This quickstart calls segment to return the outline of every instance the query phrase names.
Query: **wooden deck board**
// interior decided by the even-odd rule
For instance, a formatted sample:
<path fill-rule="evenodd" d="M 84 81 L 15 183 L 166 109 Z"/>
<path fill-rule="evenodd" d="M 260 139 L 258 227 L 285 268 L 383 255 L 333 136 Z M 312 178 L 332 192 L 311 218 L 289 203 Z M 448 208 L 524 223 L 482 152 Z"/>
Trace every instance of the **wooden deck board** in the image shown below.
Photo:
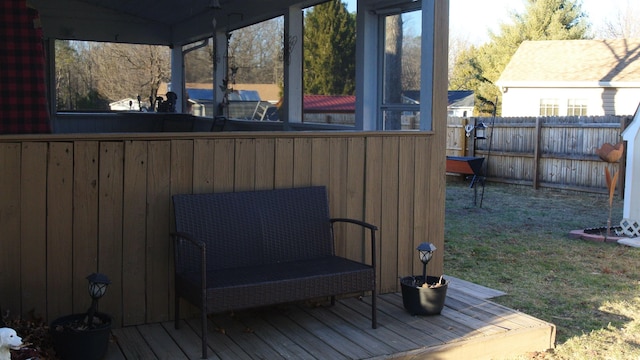
<path fill-rule="evenodd" d="M 288 337 L 286 332 L 283 333 L 281 329 L 271 324 L 256 316 L 243 317 L 241 320 L 246 327 L 252 331 L 265 343 L 277 351 L 280 358 L 297 359 L 303 360 L 308 359 L 316 359 L 304 347 L 298 344 L 292 339 Z"/>
<path fill-rule="evenodd" d="M 201 343 L 199 335 L 186 323 L 183 322 L 180 329 L 175 329 L 174 322 L 165 322 L 161 324 L 165 330 L 180 347 L 188 359 L 194 359 L 200 357 L 201 353 Z M 214 354 L 213 350 L 209 345 L 209 350 L 210 354 Z M 218 359 L 220 358 L 210 356 L 211 359 Z"/>
<path fill-rule="evenodd" d="M 215 327 L 215 325 L 210 322 L 208 326 L 207 341 L 210 351 L 208 352 L 209 358 L 214 358 L 218 357 L 221 359 L 241 359 L 239 360 L 251 359 L 250 355 L 245 352 L 238 344 L 236 344 L 232 338 L 226 334 L 226 331 Z M 198 319 L 190 319 L 186 321 L 198 336 L 198 343 L 200 340 L 200 324 Z M 215 348 L 215 353 L 213 350 Z"/>
<path fill-rule="evenodd" d="M 427 318 L 420 316 L 411 316 L 404 310 L 401 297 L 394 294 L 388 294 L 380 297 L 379 304 L 383 304 L 381 311 L 388 313 L 394 319 L 403 319 L 404 324 L 425 332 L 426 333 L 443 342 L 447 342 L 454 341 L 470 333 L 475 329 L 463 323 L 451 318 L 447 319 L 442 316 L 431 316 Z"/>
<path fill-rule="evenodd" d="M 277 328 L 283 333 L 287 334 L 288 338 L 312 354 L 322 353 L 328 356 L 328 358 L 339 360 L 342 359 L 347 359 L 347 357 L 322 341 L 313 337 L 308 331 L 286 316 L 274 316 L 272 313 L 263 317 L 268 323 Z"/>
<path fill-rule="evenodd" d="M 305 311 L 329 327 L 339 332 L 343 336 L 356 343 L 367 351 L 373 354 L 382 353 L 393 353 L 398 351 L 386 341 L 381 341 L 372 334 L 375 330 L 371 328 L 371 322 L 369 318 L 368 325 L 364 324 L 358 327 L 351 323 L 336 315 L 332 308 L 316 308 L 312 309 L 304 308 Z M 358 314 L 351 314 L 355 317 L 358 317 Z"/>
<path fill-rule="evenodd" d="M 133 326 L 129 327 L 125 327 L 113 330 L 112 332 L 115 336 L 117 345 L 120 347 L 123 356 L 127 359 L 157 359 L 157 358 L 144 339 L 140 333 L 138 327 Z M 111 343 L 109 347 L 113 347 Z"/>
<path fill-rule="evenodd" d="M 455 288 L 457 290 L 465 293 L 479 299 L 488 299 L 500 296 L 506 295 L 506 293 L 502 291 L 490 288 L 457 278 L 449 276 L 445 278 L 451 283 L 451 287 Z"/>
<path fill-rule="evenodd" d="M 279 358 L 279 354 L 272 348 L 258 337 L 252 329 L 245 327 L 238 318 L 238 315 L 234 316 L 230 316 L 226 314 L 222 314 L 221 316 L 210 317 L 210 322 L 212 322 L 216 325 L 218 329 L 224 329 L 224 334 L 228 336 L 243 350 L 250 355 L 251 358 L 258 359 L 274 359 Z"/>
<path fill-rule="evenodd" d="M 159 322 L 154 324 L 150 324 L 138 326 L 139 331 L 149 346 L 154 352 L 159 360 L 175 360 L 188 359 L 179 346 L 167 332 Z"/>
<path fill-rule="evenodd" d="M 447 293 L 447 306 L 459 312 L 466 313 L 471 313 L 481 319 L 494 319 L 497 317 L 506 318 L 520 326 L 539 325 L 539 320 L 530 316 L 520 313 L 516 316 L 514 316 L 514 311 L 508 308 L 493 302 L 488 301 L 467 296 L 453 289 Z"/>
<path fill-rule="evenodd" d="M 293 311 L 288 316 L 315 337 L 323 341 L 323 342 L 348 358 L 355 359 L 362 359 L 371 357 L 372 354 L 341 332 L 345 327 L 335 328 L 330 327 L 303 311 Z"/>
<path fill-rule="evenodd" d="M 361 313 L 355 312 L 342 302 L 338 302 L 335 306 L 328 308 L 328 310 L 340 317 L 344 321 L 351 323 L 355 327 L 375 338 L 377 343 L 386 343 L 394 350 L 393 352 L 401 351 L 407 348 L 418 345 L 401 332 L 399 333 L 387 327 L 380 327 L 376 329 L 371 329 L 370 312 L 370 306 L 367 305 L 369 318 Z"/>
<path fill-rule="evenodd" d="M 413 327 L 409 327 L 404 323 L 394 321 L 393 317 L 388 315 L 379 309 L 378 318 L 378 323 L 385 323 L 384 327 L 401 335 L 410 340 L 417 346 L 425 346 L 445 343 L 443 341 L 430 335 L 429 332 L 424 329 L 418 329 Z M 364 302 L 353 299 L 349 299 L 341 301 L 347 306 L 351 308 L 351 309 L 360 313 L 370 314 L 371 310 L 369 305 Z"/>
<path fill-rule="evenodd" d="M 451 281 L 442 315 L 432 316 L 412 316 L 403 309 L 401 294 L 385 294 L 378 297 L 378 329 L 371 329 L 370 297 L 341 299 L 334 307 L 305 304 L 288 304 L 227 314 L 217 314 L 209 317 L 207 340 L 210 359 L 412 359 L 423 358 L 456 359 L 463 358 L 486 359 L 516 355 L 531 351 L 542 351 L 554 346 L 556 326 L 487 300 L 496 293 L 480 286 L 461 283 L 461 287 L 456 287 L 457 281 Z M 180 330 L 175 330 L 173 322 L 126 327 L 113 330 L 115 340 L 110 346 L 105 360 L 138 359 L 199 359 L 201 352 L 199 319 L 184 320 Z"/>

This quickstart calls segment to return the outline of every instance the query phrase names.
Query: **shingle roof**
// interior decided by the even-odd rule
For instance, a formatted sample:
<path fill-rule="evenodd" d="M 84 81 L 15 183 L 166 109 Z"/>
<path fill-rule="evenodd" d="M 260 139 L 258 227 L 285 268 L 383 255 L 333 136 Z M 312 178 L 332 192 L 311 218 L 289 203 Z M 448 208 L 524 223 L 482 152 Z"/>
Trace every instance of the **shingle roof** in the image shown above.
<path fill-rule="evenodd" d="M 520 84 L 546 82 L 576 82 L 598 84 L 602 86 L 612 82 L 640 82 L 640 39 L 614 39 L 612 40 L 566 40 L 526 41 L 522 43 L 501 75 L 497 82 L 499 86 L 515 86 L 514 82 Z"/>
<path fill-rule="evenodd" d="M 304 112 L 355 112 L 355 96 L 347 95 L 304 95 Z M 462 107 L 474 107 L 474 95 L 473 91 L 461 90 L 459 91 L 448 91 L 448 105 Z M 411 99 L 419 100 L 420 94 L 420 90 L 409 90 L 403 92 L 403 95 Z"/>
<path fill-rule="evenodd" d="M 332 112 L 355 112 L 355 96 L 346 95 L 304 95 L 304 111 L 307 112 L 321 111 Z"/>
<path fill-rule="evenodd" d="M 473 107 L 475 103 L 475 99 L 474 92 L 469 90 L 448 90 L 448 106 L 463 107 Z"/>

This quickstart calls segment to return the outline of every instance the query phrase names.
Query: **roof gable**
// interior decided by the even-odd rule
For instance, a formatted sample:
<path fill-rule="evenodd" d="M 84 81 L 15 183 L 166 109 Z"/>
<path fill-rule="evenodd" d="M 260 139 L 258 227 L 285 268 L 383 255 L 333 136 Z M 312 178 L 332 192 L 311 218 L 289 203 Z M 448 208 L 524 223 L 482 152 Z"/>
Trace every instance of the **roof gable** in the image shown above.
<path fill-rule="evenodd" d="M 640 39 L 615 39 L 611 40 L 566 40 L 524 41 L 520 46 L 496 83 L 501 86 L 505 86 L 512 82 L 588 82 L 600 84 L 615 82 L 640 82 Z"/>
<path fill-rule="evenodd" d="M 448 107 L 474 107 L 475 103 L 475 99 L 474 92 L 469 90 L 448 90 Z"/>

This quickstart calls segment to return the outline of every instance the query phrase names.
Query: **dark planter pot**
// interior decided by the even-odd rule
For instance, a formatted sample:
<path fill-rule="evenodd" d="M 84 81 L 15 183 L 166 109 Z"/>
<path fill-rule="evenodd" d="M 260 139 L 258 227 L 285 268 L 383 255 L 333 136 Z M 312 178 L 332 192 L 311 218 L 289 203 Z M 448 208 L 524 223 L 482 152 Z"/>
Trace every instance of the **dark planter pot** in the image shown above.
<path fill-rule="evenodd" d="M 74 314 L 61 317 L 53 321 L 50 326 L 50 331 L 54 348 L 58 357 L 64 360 L 99 360 L 103 358 L 106 353 L 111 332 L 111 317 L 106 314 L 97 312 L 94 316 L 100 319 L 102 324 L 90 329 L 84 330 L 78 330 L 70 328 L 69 325 L 84 319 L 87 314 Z"/>
<path fill-rule="evenodd" d="M 401 278 L 401 285 L 403 304 L 406 310 L 413 315 L 435 315 L 440 314 L 444 306 L 448 284 L 447 280 L 443 279 L 444 285 L 435 288 L 421 287 L 417 287 L 415 283 L 423 284 L 423 276 L 410 276 Z M 430 284 L 437 283 L 440 278 L 438 277 L 427 276 L 427 282 Z"/>

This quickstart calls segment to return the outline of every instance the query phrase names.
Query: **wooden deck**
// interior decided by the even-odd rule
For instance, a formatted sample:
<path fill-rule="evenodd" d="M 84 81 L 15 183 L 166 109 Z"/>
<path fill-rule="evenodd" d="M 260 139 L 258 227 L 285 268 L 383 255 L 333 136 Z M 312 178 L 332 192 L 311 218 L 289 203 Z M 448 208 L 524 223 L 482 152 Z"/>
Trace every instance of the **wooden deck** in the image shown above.
<path fill-rule="evenodd" d="M 533 351 L 543 351 L 554 346 L 556 326 L 487 300 L 504 293 L 448 277 L 450 281 L 445 307 L 441 315 L 423 317 L 411 316 L 404 310 L 400 293 L 379 296 L 378 329 L 371 329 L 369 297 L 362 299 L 350 298 L 339 301 L 335 306 L 289 305 L 211 316 L 209 322 L 209 359 L 471 359 L 491 359 L 508 357 Z M 200 359 L 199 319 L 185 320 L 180 330 L 175 330 L 172 322 L 132 326 L 113 330 L 113 338 L 106 359 Z"/>

